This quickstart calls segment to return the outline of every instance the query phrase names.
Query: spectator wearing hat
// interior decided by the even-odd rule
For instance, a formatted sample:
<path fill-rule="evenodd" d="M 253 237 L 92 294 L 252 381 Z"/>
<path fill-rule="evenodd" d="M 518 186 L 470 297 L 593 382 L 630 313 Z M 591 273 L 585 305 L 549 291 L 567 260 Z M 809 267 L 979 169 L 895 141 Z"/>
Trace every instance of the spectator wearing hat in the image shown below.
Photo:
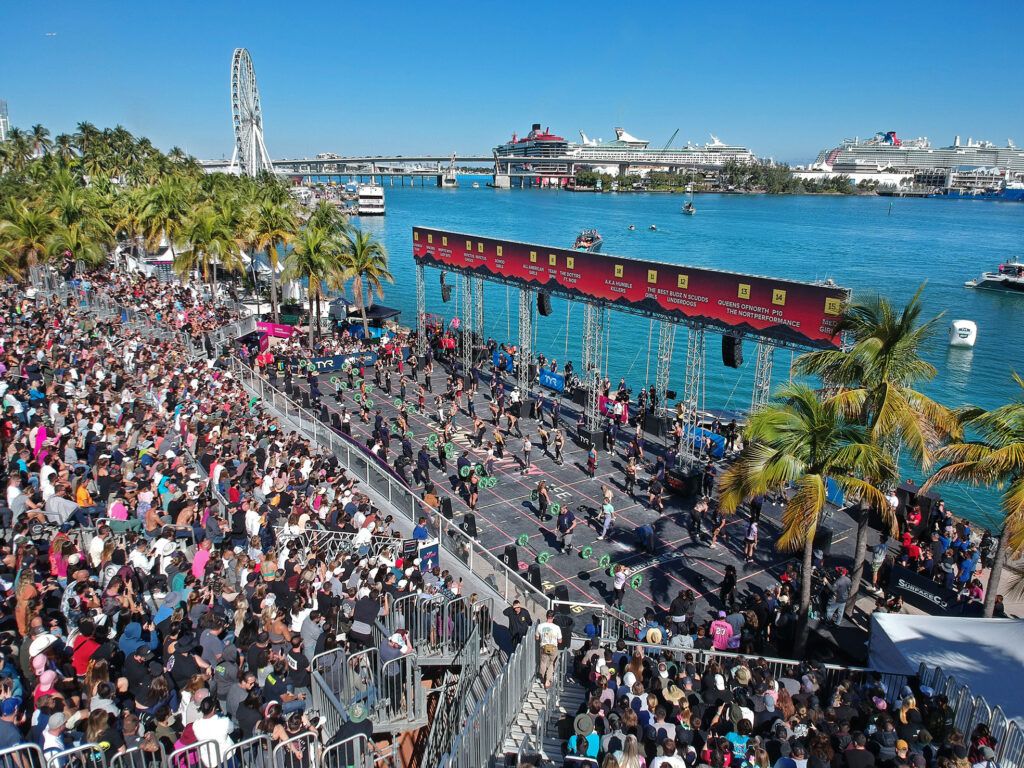
<path fill-rule="evenodd" d="M 568 738 L 567 747 L 567 755 L 582 756 L 597 759 L 600 748 L 600 736 L 596 733 L 594 719 L 589 713 L 583 713 L 576 716 L 574 720 L 574 734 Z"/>
<path fill-rule="evenodd" d="M 24 720 L 21 698 L 11 697 L 0 701 L 0 750 L 11 748 L 17 746 L 23 742 L 22 727 Z"/>

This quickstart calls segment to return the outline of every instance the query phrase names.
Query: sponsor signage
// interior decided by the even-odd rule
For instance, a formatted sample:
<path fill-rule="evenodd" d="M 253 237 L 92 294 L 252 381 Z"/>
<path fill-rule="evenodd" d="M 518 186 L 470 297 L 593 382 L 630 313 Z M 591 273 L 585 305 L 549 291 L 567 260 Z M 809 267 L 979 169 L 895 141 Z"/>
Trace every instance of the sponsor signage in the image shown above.
<path fill-rule="evenodd" d="M 270 322 L 257 321 L 256 325 L 257 329 L 270 337 L 279 338 L 290 338 L 293 334 L 298 332 L 295 326 Z"/>
<path fill-rule="evenodd" d="M 307 370 L 312 369 L 318 372 L 331 372 L 339 370 L 347 363 L 357 366 L 371 366 L 375 364 L 378 358 L 377 352 L 368 351 L 356 353 L 306 359 L 301 359 L 293 362 L 301 370 Z M 279 361 L 279 368 L 283 371 L 283 361 Z"/>
<path fill-rule="evenodd" d="M 440 564 L 439 563 L 439 541 L 435 537 L 421 542 L 419 549 L 420 569 L 425 572 Z"/>
<path fill-rule="evenodd" d="M 890 591 L 894 592 L 902 596 L 905 602 L 933 614 L 946 613 L 956 605 L 956 595 L 952 591 L 924 576 L 900 566 L 893 566 L 890 577 L 889 584 Z"/>
<path fill-rule="evenodd" d="M 567 298 L 600 302 L 610 306 L 679 321 L 702 322 L 708 327 L 735 334 L 753 334 L 782 343 L 814 348 L 839 348 L 834 329 L 850 296 L 850 290 L 833 285 L 823 285 L 593 253 L 424 228 L 413 227 L 413 256 L 418 263 L 511 282 L 561 295 Z"/>
<path fill-rule="evenodd" d="M 541 386 L 559 392 L 564 391 L 565 379 L 563 375 L 552 371 L 546 368 L 542 368 L 539 373 L 539 382 Z"/>

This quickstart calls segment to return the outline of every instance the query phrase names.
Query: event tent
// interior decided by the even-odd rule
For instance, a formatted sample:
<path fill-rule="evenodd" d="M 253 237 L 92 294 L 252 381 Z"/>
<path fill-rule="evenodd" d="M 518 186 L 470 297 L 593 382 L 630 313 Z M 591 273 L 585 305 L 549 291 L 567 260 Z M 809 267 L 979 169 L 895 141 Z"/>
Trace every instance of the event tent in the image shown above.
<path fill-rule="evenodd" d="M 991 707 L 1000 706 L 1007 717 L 1024 724 L 1024 629 L 1024 619 L 993 619 L 874 613 L 872 617 L 869 650 L 869 668 L 884 673 L 916 674 L 922 662 L 930 668 L 937 666 L 971 688 L 972 695 L 982 695 Z"/>

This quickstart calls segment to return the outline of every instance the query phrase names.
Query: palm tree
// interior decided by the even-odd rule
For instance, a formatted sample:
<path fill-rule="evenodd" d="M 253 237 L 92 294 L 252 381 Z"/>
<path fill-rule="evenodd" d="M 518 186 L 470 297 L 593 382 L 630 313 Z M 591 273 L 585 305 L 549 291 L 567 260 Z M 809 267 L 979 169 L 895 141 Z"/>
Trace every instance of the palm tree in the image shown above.
<path fill-rule="evenodd" d="M 330 233 L 338 233 L 344 230 L 347 225 L 347 220 L 344 214 L 333 204 L 325 200 L 320 200 L 314 208 L 307 223 L 311 226 L 322 229 Z"/>
<path fill-rule="evenodd" d="M 168 176 L 150 188 L 146 197 L 146 204 L 141 216 L 143 224 L 147 247 L 155 251 L 165 237 L 168 241 L 172 254 L 176 259 L 175 243 L 180 242 L 183 228 L 191 207 L 192 194 L 181 178 L 176 176 Z"/>
<path fill-rule="evenodd" d="M 803 354 L 794 364 L 795 373 L 819 376 L 831 396 L 848 417 L 865 426 L 869 438 L 895 458 L 901 446 L 905 446 L 915 460 L 926 470 L 932 459 L 929 447 L 943 437 L 958 433 L 959 428 L 953 412 L 914 389 L 921 383 L 933 379 L 937 369 L 920 357 L 920 349 L 935 329 L 942 315 L 921 321 L 923 284 L 901 310 L 897 311 L 885 297 L 875 296 L 849 306 L 837 327 L 837 333 L 847 333 L 852 345 L 847 351 L 825 350 Z M 858 505 L 858 527 L 854 558 L 851 590 L 844 614 L 852 616 L 857 600 L 867 554 L 871 509 L 861 501 Z M 876 509 L 893 532 L 898 528 L 895 513 L 887 503 Z"/>
<path fill-rule="evenodd" d="M 319 301 L 323 292 L 322 287 L 323 281 L 336 267 L 340 251 L 339 245 L 334 237 L 327 231 L 319 227 L 307 225 L 299 231 L 293 243 L 291 251 L 286 258 L 281 280 L 288 281 L 305 279 L 308 284 L 307 294 L 309 303 L 309 342 L 313 344 L 315 331 L 319 324 Z"/>
<path fill-rule="evenodd" d="M 293 240 L 296 234 L 297 220 L 291 205 L 287 202 L 283 204 L 264 199 L 249 210 L 249 240 L 254 251 L 261 251 L 265 254 L 271 273 L 271 299 L 273 322 L 279 322 L 279 312 L 277 290 L 279 263 L 278 248 L 285 246 Z"/>
<path fill-rule="evenodd" d="M 1001 502 L 1003 519 L 984 602 L 984 617 L 992 616 L 1007 554 L 1017 558 L 1024 550 L 1024 393 L 1021 398 L 989 411 L 973 407 L 963 408 L 960 413 L 965 431 L 977 436 L 974 440 L 951 443 L 937 450 L 934 457 L 943 464 L 922 487 L 925 492 L 938 483 L 962 481 L 975 485 L 995 486 L 1002 490 Z M 1012 378 L 1024 392 L 1024 378 L 1015 373 Z"/>
<path fill-rule="evenodd" d="M 174 269 L 180 275 L 185 277 L 198 268 L 201 272 L 203 282 L 208 284 L 214 292 L 217 265 L 229 272 L 237 272 L 243 269 L 234 235 L 229 225 L 211 205 L 204 205 L 199 208 L 184 222 L 181 233 L 187 244 L 187 248 L 175 256 Z"/>
<path fill-rule="evenodd" d="M 791 384 L 781 388 L 768 406 L 753 414 L 745 432 L 745 445 L 739 457 L 722 475 L 720 507 L 725 514 L 732 514 L 741 503 L 756 496 L 780 491 L 791 484 L 796 491 L 786 503 L 782 519 L 783 531 L 777 543 L 780 551 L 803 550 L 799 624 L 793 658 L 801 658 L 808 635 L 808 612 L 810 604 L 813 540 L 827 502 L 826 480 L 830 479 L 847 493 L 855 494 L 880 507 L 885 504 L 884 494 L 864 478 L 890 479 L 895 473 L 892 459 L 870 440 L 863 426 L 848 420 L 838 402 L 823 399 L 807 385 Z"/>
<path fill-rule="evenodd" d="M 73 137 L 67 134 L 59 134 L 54 141 L 54 153 L 63 164 L 70 164 L 77 156 L 74 145 L 74 141 Z"/>
<path fill-rule="evenodd" d="M 30 131 L 34 154 L 40 156 L 47 154 L 53 145 L 50 136 L 50 131 L 41 124 L 37 124 L 32 126 Z"/>
<path fill-rule="evenodd" d="M 370 233 L 365 232 L 358 228 L 348 228 L 342 234 L 341 277 L 343 281 L 352 280 L 354 301 L 359 305 L 365 339 L 369 334 L 366 305 L 371 302 L 374 294 L 383 299 L 383 282 L 393 283 L 393 278 L 388 269 L 388 259 L 383 245 Z M 368 290 L 364 291 L 364 279 Z"/>
<path fill-rule="evenodd" d="M 12 201 L 0 218 L 0 249 L 14 257 L 19 272 L 23 272 L 26 267 L 35 266 L 38 262 L 40 254 L 44 254 L 48 251 L 49 239 L 56 229 L 56 222 L 52 215 L 35 205 L 29 206 L 22 202 Z"/>
<path fill-rule="evenodd" d="M 89 234 L 80 225 L 72 225 L 68 226 L 60 225 L 49 239 L 48 246 L 48 252 L 53 259 L 69 257 L 77 261 L 81 261 L 89 268 L 95 268 L 101 266 L 105 261 L 107 253 L 103 243 Z"/>
<path fill-rule="evenodd" d="M 99 137 L 100 133 L 94 124 L 87 121 L 83 121 L 78 124 L 76 128 L 76 132 L 74 136 L 79 152 L 84 154 L 91 150 L 93 142 Z"/>

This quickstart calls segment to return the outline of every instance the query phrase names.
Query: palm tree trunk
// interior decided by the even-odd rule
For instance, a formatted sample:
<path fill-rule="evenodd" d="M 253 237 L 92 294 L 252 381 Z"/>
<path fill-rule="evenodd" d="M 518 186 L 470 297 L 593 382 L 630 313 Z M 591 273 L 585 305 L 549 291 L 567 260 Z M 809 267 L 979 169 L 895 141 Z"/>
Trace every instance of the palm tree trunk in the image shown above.
<path fill-rule="evenodd" d="M 809 611 L 811 599 L 813 552 L 814 543 L 813 536 L 808 535 L 804 544 L 798 624 L 794 640 L 793 658 L 802 658 L 809 634 Z"/>
<path fill-rule="evenodd" d="M 861 500 L 858 504 L 859 511 L 857 536 L 854 555 L 851 590 L 849 598 L 844 609 L 844 615 L 848 618 L 852 618 L 857 600 L 863 575 L 867 551 L 869 532 L 870 511 Z"/>
<path fill-rule="evenodd" d="M 316 306 L 316 324 L 317 336 L 319 337 L 321 329 L 321 294 L 319 290 L 318 290 Z"/>
<path fill-rule="evenodd" d="M 307 296 L 309 308 L 309 343 L 311 349 L 314 342 L 314 295 L 313 291 L 308 289 L 307 292 Z"/>
<path fill-rule="evenodd" d="M 274 324 L 279 323 L 279 314 L 277 298 L 277 282 L 276 259 L 271 259 L 272 246 L 268 246 L 266 250 L 267 259 L 271 272 L 271 295 L 272 315 Z"/>
<path fill-rule="evenodd" d="M 995 598 L 998 592 L 1005 560 L 1007 534 L 1004 528 L 1000 533 L 985 594 L 983 613 L 984 618 L 992 618 L 995 604 Z"/>
<path fill-rule="evenodd" d="M 361 312 L 362 324 L 364 332 L 364 340 L 369 338 L 368 325 L 368 321 L 365 306 L 361 306 Z"/>

